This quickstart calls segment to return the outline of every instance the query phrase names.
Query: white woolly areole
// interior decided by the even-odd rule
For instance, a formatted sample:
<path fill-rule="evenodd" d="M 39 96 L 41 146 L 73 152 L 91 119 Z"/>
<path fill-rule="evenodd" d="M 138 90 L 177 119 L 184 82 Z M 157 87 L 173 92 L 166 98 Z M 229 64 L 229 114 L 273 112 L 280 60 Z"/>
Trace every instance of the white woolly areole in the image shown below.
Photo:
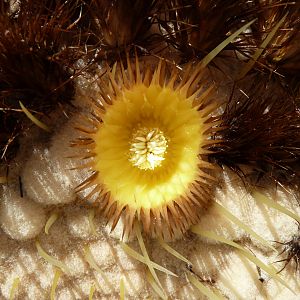
<path fill-rule="evenodd" d="M 216 283 L 217 287 L 221 289 L 224 293 L 230 300 L 249 299 L 256 299 L 256 295 L 263 291 L 263 284 L 259 280 L 259 275 L 256 266 L 242 255 L 235 251 L 230 254 L 227 258 L 224 266 Z"/>
<path fill-rule="evenodd" d="M 72 170 L 78 165 L 78 161 L 70 157 L 76 155 L 76 151 L 70 147 L 71 140 L 77 137 L 76 132 L 74 129 L 74 123 L 72 119 L 64 125 L 64 129 L 55 134 L 52 138 L 50 147 L 41 144 L 33 149 L 31 157 L 29 158 L 24 167 L 21 175 L 24 189 L 27 195 L 33 200 L 44 205 L 53 205 L 70 203 L 76 199 L 75 189 L 83 180 L 84 176 L 80 170 Z"/>
<path fill-rule="evenodd" d="M 246 203 L 248 208 L 245 212 L 247 219 L 247 224 L 261 236 L 265 239 L 269 241 L 288 241 L 292 239 L 292 236 L 298 232 L 298 226 L 297 221 L 290 217 L 275 209 L 267 207 L 266 205 L 251 197 L 252 199 Z M 300 215 L 300 208 L 296 198 L 291 194 L 282 191 L 278 188 L 276 192 L 272 194 L 265 194 L 269 199 L 279 204 L 294 213 Z M 263 248 L 260 243 L 257 244 Z"/>
<path fill-rule="evenodd" d="M 232 214 L 240 220 L 244 221 L 243 211 L 245 203 L 248 201 L 248 197 L 246 191 L 242 186 L 241 182 L 229 177 L 229 176 L 226 172 L 223 176 L 224 181 L 222 187 L 217 189 L 215 195 L 216 201 Z M 199 227 L 204 230 L 212 231 L 218 235 L 230 240 L 240 240 L 247 235 L 244 230 L 231 221 L 223 214 L 218 212 L 217 207 L 213 204 L 208 210 L 208 211 L 201 219 L 199 223 Z M 211 239 L 210 239 L 204 239 L 209 243 L 220 243 L 216 241 Z"/>
<path fill-rule="evenodd" d="M 72 188 L 71 180 L 66 173 L 66 170 L 60 166 L 53 156 L 49 149 L 45 149 L 35 148 L 32 155 L 25 165 L 22 175 L 23 185 L 27 195 L 36 202 L 46 205 L 50 205 L 64 203 L 69 203 L 75 199 L 75 194 Z"/>
<path fill-rule="evenodd" d="M 45 223 L 45 213 L 42 207 L 29 199 L 25 197 L 21 197 L 16 193 L 8 188 L 4 187 L 1 192 L 0 213 L 0 220 L 2 229 L 12 238 L 18 240 L 23 240 L 30 239 L 35 237 L 39 234 L 43 227 Z"/>

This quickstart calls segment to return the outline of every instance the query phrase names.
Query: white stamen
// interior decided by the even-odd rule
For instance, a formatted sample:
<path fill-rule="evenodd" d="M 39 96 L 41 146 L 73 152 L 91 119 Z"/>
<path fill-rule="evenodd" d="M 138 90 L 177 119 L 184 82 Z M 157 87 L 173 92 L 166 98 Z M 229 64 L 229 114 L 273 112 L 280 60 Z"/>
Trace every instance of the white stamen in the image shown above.
<path fill-rule="evenodd" d="M 146 138 L 142 137 L 136 137 L 136 140 L 143 142 L 146 142 Z"/>
<path fill-rule="evenodd" d="M 163 132 L 156 128 L 152 129 L 145 128 L 141 128 L 135 132 L 129 149 L 130 151 L 130 157 L 129 161 L 135 166 L 143 170 L 154 170 L 158 166 L 160 166 L 165 157 L 166 150 L 168 146 L 167 140 L 164 135 Z"/>

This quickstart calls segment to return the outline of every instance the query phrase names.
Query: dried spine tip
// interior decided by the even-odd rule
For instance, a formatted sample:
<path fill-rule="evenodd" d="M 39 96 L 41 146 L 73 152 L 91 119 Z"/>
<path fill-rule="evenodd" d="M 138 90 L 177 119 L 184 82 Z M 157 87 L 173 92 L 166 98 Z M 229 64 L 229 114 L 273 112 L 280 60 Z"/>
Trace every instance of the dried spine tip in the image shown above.
<path fill-rule="evenodd" d="M 127 0 L 122 0 L 113 2 L 109 0 L 96 0 L 88 2 L 88 14 L 84 18 L 89 25 L 85 32 L 87 36 L 86 44 L 91 46 L 97 53 L 95 57 L 111 62 L 124 54 L 126 49 L 130 48 L 134 45 L 138 45 L 145 49 L 152 51 L 156 43 L 161 41 L 163 38 L 158 38 L 158 34 L 153 35 L 150 29 L 153 23 L 155 23 L 161 1 L 145 1 L 139 0 L 135 1 Z M 94 51 L 91 52 L 95 55 Z"/>
<path fill-rule="evenodd" d="M 283 242 L 276 242 L 279 244 L 283 245 L 283 249 L 279 255 L 286 254 L 287 254 L 286 258 L 276 261 L 279 262 L 284 262 L 284 264 L 282 268 L 281 268 L 279 272 L 280 272 L 285 269 L 290 262 L 293 262 L 293 265 L 297 271 L 299 270 L 300 252 L 300 238 L 299 231 L 298 229 L 298 233 L 294 235 L 290 241 L 282 243 Z"/>
<path fill-rule="evenodd" d="M 174 236 L 178 233 L 183 233 L 199 220 L 201 210 L 211 201 L 211 187 L 214 177 L 209 174 L 214 167 L 204 158 L 207 153 L 206 146 L 211 143 L 210 137 L 218 130 L 216 118 L 212 118 L 211 113 L 219 105 L 199 96 L 202 90 L 201 79 L 202 70 L 198 65 L 193 72 L 190 65 L 181 82 L 174 65 L 170 73 L 167 70 L 164 62 L 160 61 L 152 76 L 150 70 L 145 67 L 145 75 L 141 72 L 137 57 L 134 68 L 128 58 L 126 71 L 123 64 L 115 65 L 113 69 L 108 71 L 109 85 L 100 83 L 100 99 L 93 103 L 95 108 L 92 116 L 87 118 L 88 128 L 79 127 L 91 142 L 82 144 L 82 138 L 72 144 L 86 149 L 81 158 L 91 158 L 93 174 L 78 187 L 78 191 L 93 187 L 88 197 L 97 198 L 96 202 L 110 222 L 113 230 L 122 214 L 125 218 L 124 234 L 129 235 L 132 231 L 135 219 L 141 220 L 145 232 L 152 236 Z"/>
<path fill-rule="evenodd" d="M 22 110 L 27 112 L 28 117 L 32 111 L 40 113 L 37 117 L 31 119 L 39 126 L 47 130 L 46 126 L 39 121 L 41 117 L 64 103 L 70 103 L 74 93 L 74 86 L 70 79 L 71 75 L 69 71 L 74 70 L 74 62 L 82 55 L 79 51 L 75 52 L 73 46 L 78 44 L 78 38 L 74 32 L 70 30 L 77 7 L 74 1 L 23 0 L 25 1 L 1 1 L 0 8 L 0 158 L 11 159 L 17 150 L 17 137 L 30 127 L 30 123 L 20 110 L 19 100 L 22 104 Z M 10 6 L 14 3 L 16 10 L 12 11 Z"/>
<path fill-rule="evenodd" d="M 269 84 L 266 86 L 262 83 L 253 83 L 258 85 L 250 91 L 247 97 L 241 97 L 237 100 L 233 100 L 226 105 L 225 111 L 222 116 L 222 124 L 223 130 L 217 134 L 222 137 L 223 141 L 222 145 L 213 146 L 209 149 L 214 151 L 210 157 L 216 160 L 218 164 L 226 166 L 239 174 L 244 178 L 243 169 L 245 166 L 251 171 L 253 176 L 247 178 L 254 179 L 268 178 L 277 183 L 285 185 L 295 185 L 299 184 L 300 168 L 299 160 L 300 154 L 300 144 L 299 131 L 300 123 L 299 112 L 294 99 L 280 89 L 277 85 Z"/>
<path fill-rule="evenodd" d="M 300 52 L 299 42 L 300 36 L 299 32 L 300 26 L 300 21 L 299 17 L 300 11 L 300 1 L 295 1 L 278 0 L 274 1 L 246 1 L 248 6 L 243 8 L 243 15 L 248 18 L 257 18 L 257 20 L 251 27 L 250 31 L 242 35 L 236 43 L 236 47 L 242 55 L 243 59 L 251 57 L 246 67 L 240 75 L 240 79 L 249 71 L 254 69 L 260 71 L 264 74 L 268 73 L 266 80 L 270 81 L 270 76 L 272 76 L 284 85 L 287 90 L 291 87 L 294 91 L 299 90 L 299 78 L 300 62 L 299 58 Z"/>

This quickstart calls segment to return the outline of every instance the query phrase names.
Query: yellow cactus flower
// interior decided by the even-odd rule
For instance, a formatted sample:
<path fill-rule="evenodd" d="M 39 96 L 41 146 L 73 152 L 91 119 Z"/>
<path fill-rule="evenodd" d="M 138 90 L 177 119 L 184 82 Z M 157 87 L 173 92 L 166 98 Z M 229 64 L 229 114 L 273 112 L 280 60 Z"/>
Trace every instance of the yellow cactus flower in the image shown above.
<path fill-rule="evenodd" d="M 94 186 L 88 196 L 97 198 L 96 204 L 100 207 L 114 229 L 122 214 L 125 221 L 124 234 L 130 234 L 136 219 L 142 222 L 144 231 L 152 236 L 173 236 L 178 232 L 184 233 L 191 225 L 197 223 L 203 209 L 209 204 L 211 197 L 211 188 L 214 178 L 210 173 L 213 167 L 205 158 L 207 145 L 216 142 L 210 138 L 217 129 L 215 119 L 211 115 L 218 105 L 207 100 L 206 93 L 200 83 L 203 70 L 198 66 L 193 71 L 191 66 L 184 72 L 177 72 L 176 67 L 172 65 L 171 72 L 161 60 L 153 73 L 149 67 L 144 66 L 142 73 L 137 59 L 133 67 L 128 58 L 126 71 L 122 62 L 107 72 L 109 83 L 102 82 L 98 99 L 91 101 L 93 112 L 88 118 L 90 124 L 89 128 L 79 127 L 88 137 L 76 140 L 75 145 L 84 146 L 89 154 L 84 154 L 85 158 L 89 158 L 93 174 L 79 186 L 78 191 Z"/>

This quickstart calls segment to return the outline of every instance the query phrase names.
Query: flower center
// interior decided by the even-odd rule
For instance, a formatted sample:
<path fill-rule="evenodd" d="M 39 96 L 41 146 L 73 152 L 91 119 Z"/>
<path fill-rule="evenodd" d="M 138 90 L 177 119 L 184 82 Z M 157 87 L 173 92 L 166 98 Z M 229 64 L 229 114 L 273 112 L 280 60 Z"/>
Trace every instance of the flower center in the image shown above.
<path fill-rule="evenodd" d="M 164 158 L 168 145 L 167 140 L 162 131 L 157 128 L 151 128 L 153 129 L 145 128 L 139 128 L 133 135 L 132 140 L 130 144 L 130 156 L 129 160 L 132 164 L 140 169 L 145 170 L 153 170 L 157 167 L 161 165 L 161 162 L 166 158 Z"/>

